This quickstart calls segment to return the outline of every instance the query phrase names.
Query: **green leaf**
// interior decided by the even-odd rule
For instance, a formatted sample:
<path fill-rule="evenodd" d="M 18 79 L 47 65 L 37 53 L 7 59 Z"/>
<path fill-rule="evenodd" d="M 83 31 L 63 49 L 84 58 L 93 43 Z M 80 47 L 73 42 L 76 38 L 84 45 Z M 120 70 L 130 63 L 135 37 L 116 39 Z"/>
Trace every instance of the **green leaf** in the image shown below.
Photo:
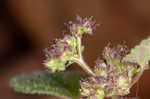
<path fill-rule="evenodd" d="M 150 59 L 150 37 L 148 37 L 148 38 L 142 41 L 139 45 L 135 46 L 135 48 L 131 49 L 131 51 L 126 57 L 125 56 L 123 60 L 126 61 L 137 63 L 141 66 L 142 70 L 148 69 L 148 63 Z"/>
<path fill-rule="evenodd" d="M 10 86 L 14 88 L 17 92 L 20 92 L 28 94 L 43 94 L 54 95 L 59 97 L 75 99 L 79 96 L 79 90 L 80 86 L 79 81 L 81 79 L 83 79 L 87 77 L 87 75 L 82 73 L 76 72 L 58 72 L 54 73 L 46 72 L 34 72 L 36 73 L 26 74 L 19 75 L 11 79 L 10 84 Z"/>

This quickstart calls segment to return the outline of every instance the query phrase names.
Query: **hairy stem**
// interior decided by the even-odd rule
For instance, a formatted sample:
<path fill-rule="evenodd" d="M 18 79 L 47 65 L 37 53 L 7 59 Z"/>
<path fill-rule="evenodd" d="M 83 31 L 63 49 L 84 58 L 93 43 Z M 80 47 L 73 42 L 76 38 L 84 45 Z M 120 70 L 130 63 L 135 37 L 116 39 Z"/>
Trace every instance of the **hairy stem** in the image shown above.
<path fill-rule="evenodd" d="M 90 75 L 92 76 L 96 76 L 95 75 L 91 69 L 90 70 L 90 66 L 88 66 L 86 62 L 84 60 L 82 54 L 82 50 L 81 37 L 77 37 L 77 41 L 78 47 L 77 48 L 78 52 L 78 56 L 77 57 L 73 57 L 72 60 L 73 61 L 79 64 L 82 69 Z"/>
<path fill-rule="evenodd" d="M 78 49 L 79 58 L 82 58 L 82 45 L 81 38 L 83 37 L 77 37 L 78 48 L 77 51 Z"/>
<path fill-rule="evenodd" d="M 131 87 L 136 83 L 137 83 L 140 78 L 142 75 L 144 70 L 140 71 L 134 79 L 130 86 Z"/>
<path fill-rule="evenodd" d="M 73 61 L 80 65 L 81 68 L 90 75 L 92 76 L 96 76 L 95 75 L 88 65 L 87 65 L 83 59 L 73 58 L 72 59 Z"/>

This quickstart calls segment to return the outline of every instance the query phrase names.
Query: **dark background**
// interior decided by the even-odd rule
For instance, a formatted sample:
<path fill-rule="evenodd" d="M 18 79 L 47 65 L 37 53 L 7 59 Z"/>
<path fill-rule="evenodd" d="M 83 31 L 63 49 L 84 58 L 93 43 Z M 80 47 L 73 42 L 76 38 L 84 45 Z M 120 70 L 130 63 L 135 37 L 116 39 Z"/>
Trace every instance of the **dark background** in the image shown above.
<path fill-rule="evenodd" d="M 83 17 L 89 16 L 93 16 L 101 26 L 95 31 L 94 35 L 90 36 L 85 36 L 83 40 L 86 49 L 84 53 L 85 59 L 89 65 L 93 66 L 96 58 L 101 55 L 101 51 L 107 43 L 111 41 L 113 44 L 117 44 L 124 40 L 130 48 L 139 43 L 139 41 L 149 36 L 150 36 L 150 0 L 0 0 L 0 99 L 56 99 L 53 97 L 42 95 L 26 95 L 14 92 L 13 89 L 9 88 L 8 83 L 9 79 L 15 75 L 22 73 L 26 73 L 34 71 L 45 70 L 44 66 L 42 64 L 44 57 L 42 50 L 50 44 L 55 38 L 62 37 L 62 33 L 61 32 L 64 28 L 63 23 L 75 19 L 75 15 L 78 14 Z M 140 99 L 149 99 L 150 93 L 150 69 L 144 73 L 139 83 L 139 94 Z M 132 88 L 132 96 L 136 96 L 135 95 L 136 88 Z"/>

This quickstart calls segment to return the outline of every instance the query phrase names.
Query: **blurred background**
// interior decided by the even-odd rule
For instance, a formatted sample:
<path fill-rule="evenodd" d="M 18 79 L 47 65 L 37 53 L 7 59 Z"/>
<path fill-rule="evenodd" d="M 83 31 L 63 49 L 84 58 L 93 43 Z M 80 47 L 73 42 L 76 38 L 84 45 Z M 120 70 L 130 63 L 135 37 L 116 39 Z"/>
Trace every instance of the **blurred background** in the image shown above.
<path fill-rule="evenodd" d="M 63 24 L 71 20 L 75 20 L 75 15 L 77 14 L 81 16 L 81 17 L 92 16 L 101 24 L 92 36 L 84 36 L 83 41 L 85 45 L 85 49 L 84 56 L 89 65 L 92 66 L 94 65 L 94 61 L 97 57 L 101 55 L 102 50 L 108 42 L 112 42 L 113 44 L 117 44 L 125 40 L 130 48 L 139 43 L 143 39 L 150 36 L 150 0 L 0 0 L 0 99 L 57 99 L 59 98 L 43 95 L 26 95 L 14 92 L 14 90 L 8 86 L 8 82 L 10 78 L 17 74 L 30 72 L 34 71 L 45 70 L 44 66 L 41 64 L 44 58 L 44 54 L 42 51 L 44 48 L 49 46 L 55 38 L 58 38 L 63 36 L 62 32 L 65 28 Z M 138 96 L 142 99 L 148 99 L 150 91 L 150 70 L 144 72 L 144 74 L 139 82 L 139 91 Z M 135 96 L 136 88 L 133 87 L 131 96 Z"/>

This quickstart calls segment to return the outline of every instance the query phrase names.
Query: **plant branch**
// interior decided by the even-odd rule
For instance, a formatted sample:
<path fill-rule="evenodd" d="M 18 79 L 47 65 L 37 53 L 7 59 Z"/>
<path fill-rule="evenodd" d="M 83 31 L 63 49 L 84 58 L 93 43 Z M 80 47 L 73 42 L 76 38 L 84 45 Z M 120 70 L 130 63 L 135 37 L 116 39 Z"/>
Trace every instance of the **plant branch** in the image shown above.
<path fill-rule="evenodd" d="M 95 75 L 88 65 L 84 62 L 84 60 L 76 58 L 73 57 L 72 60 L 73 61 L 77 63 L 77 65 L 78 63 L 80 67 L 90 75 L 92 76 L 96 76 Z"/>
<path fill-rule="evenodd" d="M 83 59 L 81 58 L 83 58 L 82 53 L 82 45 L 81 38 L 83 37 L 77 37 L 77 42 L 78 46 L 77 51 L 78 49 L 79 58 Z"/>
<path fill-rule="evenodd" d="M 134 79 L 130 86 L 131 87 L 136 83 L 137 83 L 140 78 L 142 75 L 144 70 L 140 71 Z"/>
<path fill-rule="evenodd" d="M 77 37 L 77 43 L 78 47 L 77 45 L 78 56 L 76 57 L 72 57 L 72 61 L 73 61 L 79 64 L 82 69 L 83 67 L 84 72 L 85 71 L 90 75 L 95 76 L 95 75 L 91 69 L 90 70 L 90 66 L 88 66 L 86 62 L 84 60 L 82 54 L 82 47 L 81 38 L 83 37 L 79 36 L 81 37 Z"/>

